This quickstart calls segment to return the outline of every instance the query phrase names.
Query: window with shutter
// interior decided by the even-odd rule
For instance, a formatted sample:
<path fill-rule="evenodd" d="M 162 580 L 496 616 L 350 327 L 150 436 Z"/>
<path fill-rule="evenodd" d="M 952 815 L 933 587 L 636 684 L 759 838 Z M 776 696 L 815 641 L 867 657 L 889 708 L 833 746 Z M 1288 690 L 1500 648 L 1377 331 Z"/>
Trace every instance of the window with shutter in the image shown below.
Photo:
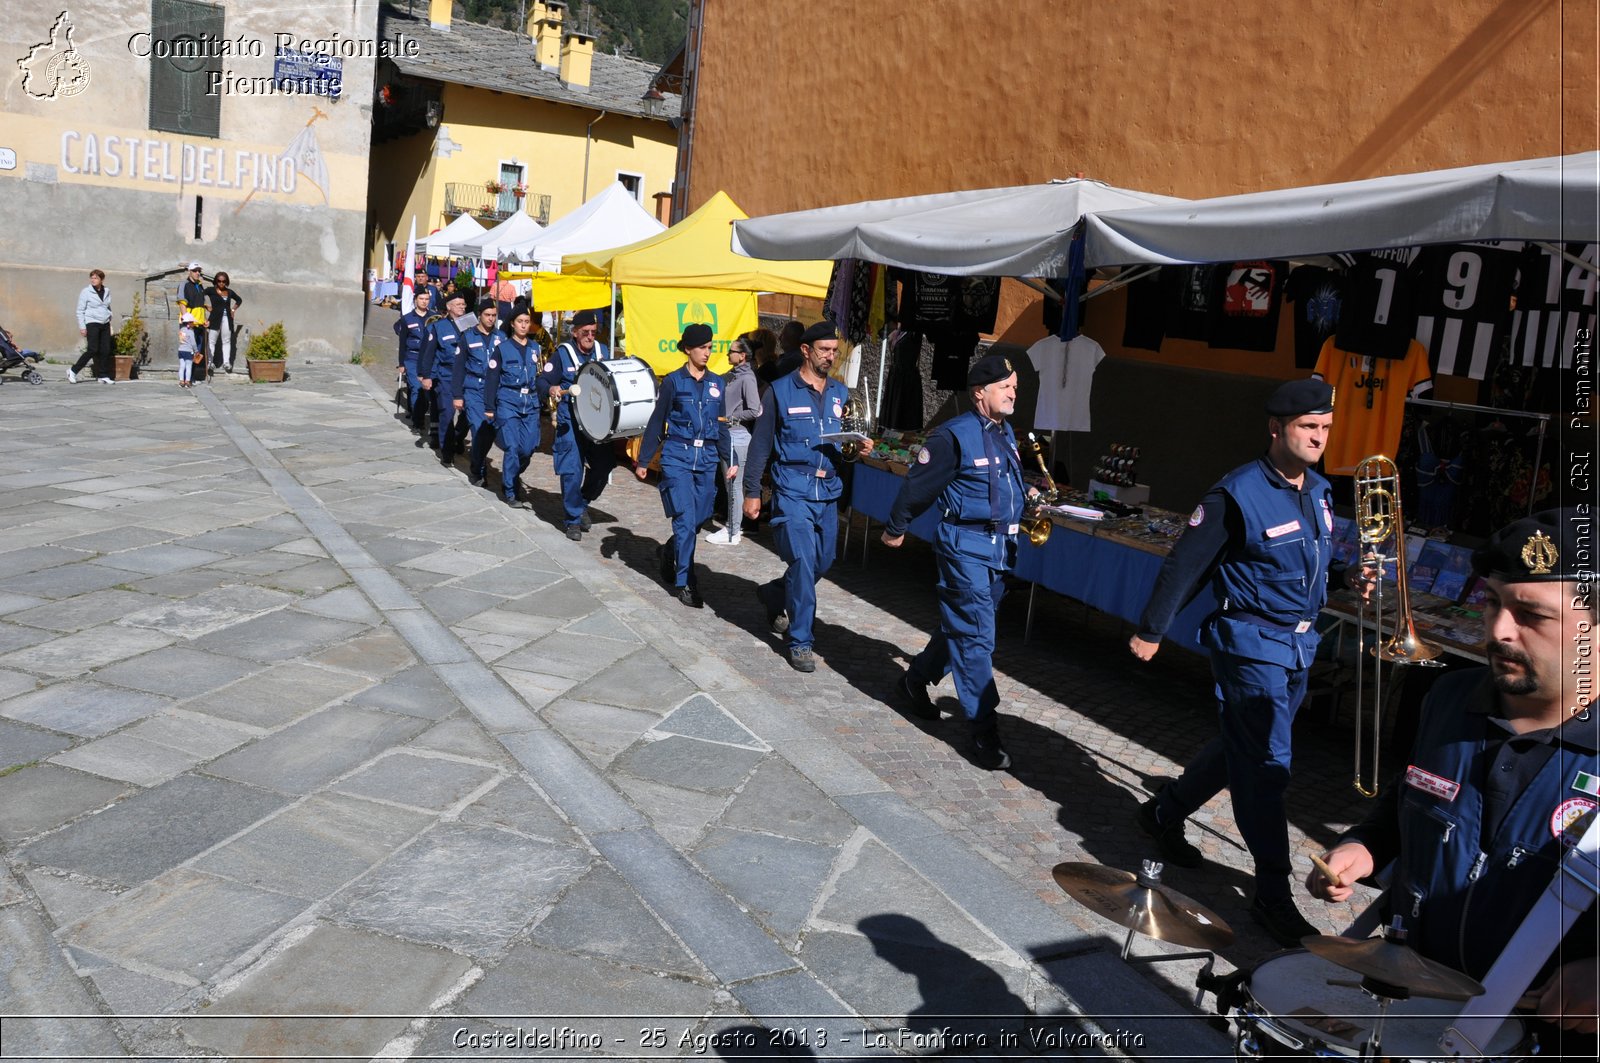
<path fill-rule="evenodd" d="M 152 0 L 152 54 L 150 59 L 149 124 L 152 129 L 209 137 L 219 136 L 221 95 L 207 95 L 212 73 L 221 73 L 223 60 L 216 52 L 225 39 L 224 12 L 220 6 L 186 0 Z"/>

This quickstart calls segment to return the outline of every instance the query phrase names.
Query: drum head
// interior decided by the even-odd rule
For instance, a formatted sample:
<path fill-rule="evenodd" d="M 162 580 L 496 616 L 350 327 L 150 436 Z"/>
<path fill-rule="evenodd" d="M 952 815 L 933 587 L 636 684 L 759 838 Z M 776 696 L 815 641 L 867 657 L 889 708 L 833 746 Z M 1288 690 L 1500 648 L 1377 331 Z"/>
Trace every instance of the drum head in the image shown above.
<path fill-rule="evenodd" d="M 1356 986 L 1333 985 L 1329 982 L 1360 982 L 1360 976 L 1308 952 L 1296 950 L 1269 958 L 1251 972 L 1245 987 L 1256 1011 L 1296 1037 L 1324 1047 L 1329 1055 L 1358 1057 L 1376 1022 L 1379 1004 Z M 1394 1058 L 1436 1058 L 1442 1053 L 1436 1042 L 1461 1011 L 1462 1003 L 1418 998 L 1392 1002 L 1383 1031 L 1383 1055 Z M 1485 1049 L 1490 1057 L 1511 1056 L 1525 1038 L 1520 1020 L 1507 1018 Z"/>
<path fill-rule="evenodd" d="M 599 361 L 584 363 L 576 377 L 581 391 L 572 401 L 577 428 L 591 441 L 599 442 L 608 439 L 613 431 L 617 400 L 615 383 L 607 363 Z"/>

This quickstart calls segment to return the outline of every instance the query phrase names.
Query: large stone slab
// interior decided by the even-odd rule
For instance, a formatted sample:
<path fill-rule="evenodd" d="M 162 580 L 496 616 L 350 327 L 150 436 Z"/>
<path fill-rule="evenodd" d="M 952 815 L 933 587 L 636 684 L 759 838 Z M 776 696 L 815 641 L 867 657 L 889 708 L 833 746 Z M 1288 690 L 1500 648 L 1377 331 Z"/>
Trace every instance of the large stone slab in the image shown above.
<path fill-rule="evenodd" d="M 220 1015 L 249 1016 L 236 1019 L 196 1018 L 183 1021 L 179 1029 L 188 1042 L 227 1058 L 287 1057 L 369 1059 L 407 1030 L 411 1016 L 428 1015 L 430 1006 L 470 972 L 471 962 L 450 953 L 352 929 L 322 924 L 302 940 L 254 970 L 210 1009 Z M 288 1018 L 303 1015 L 326 1016 L 321 1018 Z"/>
<path fill-rule="evenodd" d="M 0 590 L 58 600 L 109 588 L 140 579 L 140 574 L 126 570 L 88 562 L 63 565 L 0 579 Z"/>
<path fill-rule="evenodd" d="M 71 734 L 87 737 L 102 735 L 133 721 L 170 707 L 170 700 L 152 695 L 118 690 L 99 683 L 83 681 L 56 684 L 0 703 L 0 716 Z"/>
<path fill-rule="evenodd" d="M 55 765 L 37 764 L 0 776 L 0 841 L 12 844 L 59 826 L 86 812 L 104 807 L 130 791 L 126 785 L 93 777 Z"/>
<path fill-rule="evenodd" d="M 576 580 L 569 577 L 554 584 L 518 598 L 502 607 L 512 611 L 524 612 L 534 615 L 562 619 L 575 619 L 589 615 L 600 607 L 600 602 Z"/>
<path fill-rule="evenodd" d="M 662 714 L 695 692 L 694 686 L 653 649 L 643 648 L 609 667 L 573 690 L 569 696 L 577 700 L 651 710 Z"/>
<path fill-rule="evenodd" d="M 9 653 L 49 641 L 52 637 L 52 633 L 23 625 L 0 622 L 0 653 Z"/>
<path fill-rule="evenodd" d="M 617 773 L 609 779 L 648 819 L 657 832 L 675 847 L 686 851 L 699 841 L 711 824 L 723 812 L 727 799 L 725 795 L 711 794 L 644 780 Z"/>
<path fill-rule="evenodd" d="M 66 961 L 42 918 L 26 905 L 15 905 L 0 909 L 0 1013 L 4 1018 L 4 1056 L 19 1059 L 61 1057 L 85 1059 L 120 1058 L 127 1056 L 116 1035 L 111 1019 L 55 1018 L 50 1016 L 94 1015 L 101 1010 Z"/>
<path fill-rule="evenodd" d="M 261 576 L 258 581 L 264 585 L 304 595 L 320 595 L 350 583 L 351 575 L 342 567 L 330 560 L 317 560 L 310 564 L 301 565 Z M 271 551 L 274 556 L 279 552 Z"/>
<path fill-rule="evenodd" d="M 285 606 L 295 599 L 293 595 L 260 587 L 233 585 L 208 590 L 184 600 L 167 601 L 123 615 L 119 622 L 126 626 L 147 627 L 186 639 L 192 639 L 251 617 Z"/>
<path fill-rule="evenodd" d="M 403 640 L 392 630 L 386 629 L 372 632 L 333 646 L 311 658 L 310 663 L 341 669 L 377 679 L 415 664 L 416 660 Z"/>
<path fill-rule="evenodd" d="M 352 699 L 351 704 L 375 708 L 425 719 L 440 720 L 456 711 L 462 706 L 455 696 L 432 669 L 423 665 L 416 665 L 389 676 Z"/>
<path fill-rule="evenodd" d="M 120 732 L 84 744 L 52 757 L 51 762 L 103 777 L 149 787 L 174 777 L 194 766 L 201 758 Z"/>
<path fill-rule="evenodd" d="M 464 589 L 486 592 L 503 597 L 515 597 L 538 592 L 562 579 L 564 575 L 559 572 L 531 566 L 519 559 L 455 581 L 450 585 Z"/>
<path fill-rule="evenodd" d="M 187 646 L 169 646 L 100 670 L 95 676 L 98 681 L 179 699 L 199 696 L 236 681 L 262 668 L 260 663 L 191 648 Z"/>
<path fill-rule="evenodd" d="M 485 765 L 466 763 L 451 759 L 402 752 L 385 757 L 337 783 L 335 788 L 342 793 L 397 803 L 434 811 L 443 811 L 454 807 L 494 778 L 498 772 Z"/>
<path fill-rule="evenodd" d="M 853 865 L 841 873 L 829 897 L 818 912 L 817 921 L 826 926 L 850 927 L 885 911 L 885 898 L 894 898 L 894 911 L 917 913 L 916 925 L 904 924 L 908 944 L 922 943 L 929 935 L 969 955 L 994 953 L 998 947 L 994 939 L 977 928 L 971 919 L 949 902 L 935 887 L 877 841 L 869 841 L 858 851 Z M 879 930 L 879 937 L 895 932 L 898 924 L 887 924 Z"/>
<path fill-rule="evenodd" d="M 224 559 L 224 554 L 167 543 L 162 545 L 144 547 L 119 553 L 109 560 L 119 568 L 147 575 L 158 575 L 180 570 L 200 567 Z"/>
<path fill-rule="evenodd" d="M 310 900 L 325 898 L 387 857 L 432 821 L 426 814 L 333 794 L 315 796 L 262 823 L 222 847 L 202 857 L 193 867 L 251 885 Z"/>
<path fill-rule="evenodd" d="M 627 643 L 556 632 L 503 657 L 497 662 L 499 666 L 559 676 L 576 681 L 586 680 L 635 649 Z"/>
<path fill-rule="evenodd" d="M 718 829 L 710 831 L 693 854 L 693 859 L 768 927 L 785 939 L 795 939 L 803 927 L 816 898 L 831 869 L 837 851 L 830 847 L 752 832 Z"/>
<path fill-rule="evenodd" d="M 310 654 L 323 647 L 355 636 L 364 629 L 359 625 L 292 609 L 284 609 L 232 625 L 195 640 L 192 644 L 194 648 L 229 653 L 269 662 L 279 662 Z"/>
<path fill-rule="evenodd" d="M 745 780 L 763 755 L 753 750 L 673 736 L 662 740 L 640 742 L 619 756 L 613 764 L 614 769 L 647 780 L 713 793 L 730 792 Z"/>
<path fill-rule="evenodd" d="M 240 526 L 220 529 L 182 540 L 181 545 L 196 549 L 238 555 L 271 548 L 290 541 L 297 537 L 287 531 L 266 529 L 258 526 Z"/>
<path fill-rule="evenodd" d="M 260 728 L 276 728 L 315 711 L 368 685 L 366 678 L 296 663 L 281 664 L 205 696 L 185 703 L 186 709 Z"/>
<path fill-rule="evenodd" d="M 784 760 L 775 757 L 764 760 L 734 799 L 721 819 L 723 826 L 763 831 L 827 845 L 839 845 L 857 828 L 855 821 Z"/>
<path fill-rule="evenodd" d="M 461 811 L 459 818 L 464 823 L 504 828 L 562 845 L 579 845 L 579 837 L 546 800 L 526 781 L 516 776 L 502 780 L 495 788 Z"/>
<path fill-rule="evenodd" d="M 78 821 L 23 848 L 19 854 L 27 861 L 82 872 L 112 882 L 131 885 L 145 881 L 187 860 L 277 810 L 287 802 L 281 795 L 219 779 L 188 775 L 125 799 L 102 813 Z"/>
<path fill-rule="evenodd" d="M 631 746 L 658 721 L 654 714 L 638 710 L 588 704 L 562 698 L 545 707 L 541 713 L 547 722 L 589 759 L 600 767 L 606 766 L 620 753 Z"/>
<path fill-rule="evenodd" d="M 144 719 L 119 733 L 190 754 L 202 761 L 210 759 L 249 741 L 253 736 L 252 732 L 241 726 L 212 718 L 205 715 L 179 710 L 172 710 Z"/>
<path fill-rule="evenodd" d="M 35 677 L 24 673 L 0 669 L 0 702 L 22 694 L 30 692 L 38 688 L 40 681 Z"/>
<path fill-rule="evenodd" d="M 162 604 L 164 600 L 153 595 L 118 589 L 109 589 L 86 594 L 7 615 L 7 620 L 63 633 L 69 633 L 121 619 L 144 609 Z"/>
<path fill-rule="evenodd" d="M 424 721 L 348 706 L 337 706 L 308 717 L 263 740 L 214 761 L 207 769 L 213 774 L 289 793 L 308 793 L 393 746 L 398 745 L 426 727 Z"/>
<path fill-rule="evenodd" d="M 589 856 L 583 850 L 536 841 L 499 830 L 463 826 L 441 827 L 390 859 L 336 901 L 333 913 L 338 919 L 417 941 L 436 944 L 475 955 L 493 955 L 502 951 L 538 912 L 589 867 Z"/>
<path fill-rule="evenodd" d="M 303 910 L 307 902 L 187 869 L 178 869 L 125 896 L 63 931 L 65 941 L 98 954 L 125 959 L 184 976 L 200 984 L 214 979 L 222 968 Z"/>
<path fill-rule="evenodd" d="M 73 740 L 57 733 L 14 723 L 8 720 L 0 720 L 0 771 L 44 759 L 70 746 Z"/>
<path fill-rule="evenodd" d="M 733 745 L 764 751 L 769 747 L 718 705 L 709 695 L 699 694 L 691 698 L 670 713 L 653 728 L 659 732 Z"/>
<path fill-rule="evenodd" d="M 0 577 L 7 577 L 54 567 L 87 559 L 95 552 L 93 548 L 69 548 L 63 545 L 42 544 L 22 547 L 0 552 Z"/>
<path fill-rule="evenodd" d="M 517 765 L 500 743 L 490 736 L 466 712 L 458 712 L 451 717 L 439 722 L 409 743 L 409 748 L 447 753 L 513 770 Z"/>
<path fill-rule="evenodd" d="M 344 587 L 301 602 L 299 609 L 319 615 L 365 624 L 378 624 L 382 618 L 362 592 L 353 587 Z"/>
<path fill-rule="evenodd" d="M 175 641 L 174 637 L 163 633 L 135 628 L 126 628 L 111 624 L 89 629 L 11 653 L 0 659 L 10 666 L 51 676 L 70 677 L 163 647 Z"/>
<path fill-rule="evenodd" d="M 691 956 L 614 870 L 601 864 L 572 886 L 532 933 L 532 940 L 555 948 L 605 957 L 623 963 L 669 973 L 705 977 L 705 969 Z"/>

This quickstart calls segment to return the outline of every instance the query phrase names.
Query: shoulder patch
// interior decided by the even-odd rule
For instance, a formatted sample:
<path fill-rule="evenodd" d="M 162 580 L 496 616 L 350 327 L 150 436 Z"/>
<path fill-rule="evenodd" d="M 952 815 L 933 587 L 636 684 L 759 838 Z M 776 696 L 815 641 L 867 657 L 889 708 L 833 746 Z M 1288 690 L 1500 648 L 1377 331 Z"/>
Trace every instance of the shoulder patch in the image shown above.
<path fill-rule="evenodd" d="M 487 361 L 487 367 L 491 369 L 496 368 L 498 364 L 496 360 L 492 358 Z"/>
<path fill-rule="evenodd" d="M 542 367 L 542 371 L 548 373 L 553 371 L 554 367 L 553 362 L 547 360 Z"/>
<path fill-rule="evenodd" d="M 931 459 L 929 449 L 925 446 L 919 449 L 916 461 L 920 464 L 928 464 Z"/>
<path fill-rule="evenodd" d="M 1553 837 L 1560 839 L 1569 848 L 1577 842 L 1576 832 L 1568 834 L 1587 814 L 1595 810 L 1597 805 L 1594 800 L 1583 797 L 1574 797 L 1562 802 L 1553 812 L 1550 823 L 1550 830 Z"/>
<path fill-rule="evenodd" d="M 1203 523 L 1206 515 L 1203 505 L 1199 505 L 1190 516 L 1188 522 L 1188 526 L 1192 527 L 1196 527 Z"/>

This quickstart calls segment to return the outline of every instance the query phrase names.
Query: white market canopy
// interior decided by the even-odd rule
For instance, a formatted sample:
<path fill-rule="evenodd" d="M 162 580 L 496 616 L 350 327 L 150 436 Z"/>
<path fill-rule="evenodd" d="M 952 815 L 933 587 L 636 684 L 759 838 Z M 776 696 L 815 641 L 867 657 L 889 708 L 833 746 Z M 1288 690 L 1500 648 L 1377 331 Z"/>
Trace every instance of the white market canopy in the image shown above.
<path fill-rule="evenodd" d="M 961 191 L 864 202 L 735 221 L 732 249 L 741 254 L 776 260 L 856 259 L 947 275 L 1064 277 L 1073 230 L 1081 216 L 1089 212 L 1185 203 L 1181 199 L 1126 190 L 1083 178 L 1038 185 Z"/>
<path fill-rule="evenodd" d="M 533 264 L 536 271 L 560 273 L 563 255 L 575 255 L 634 243 L 664 231 L 665 226 L 650 215 L 620 182 L 614 182 L 602 192 L 549 226 L 533 242 L 516 245 L 501 243 L 501 257 Z"/>
<path fill-rule="evenodd" d="M 426 237 L 425 252 L 428 258 L 445 258 L 451 254 L 450 248 L 453 242 L 462 241 L 482 234 L 486 231 L 483 225 L 469 214 L 461 214 L 444 227 Z"/>
<path fill-rule="evenodd" d="M 496 258 L 501 247 L 523 245 L 536 240 L 545 227 L 524 212 L 519 210 L 497 226 L 484 233 L 454 241 L 450 246 L 450 253 L 455 256 L 486 260 Z"/>
<path fill-rule="evenodd" d="M 1341 183 L 1267 191 L 1195 201 L 1184 205 L 1093 213 L 1087 219 L 1086 266 L 1161 264 L 1298 258 L 1338 252 L 1484 240 L 1595 241 L 1600 227 L 1600 151 L 1572 155 L 1391 176 Z"/>

